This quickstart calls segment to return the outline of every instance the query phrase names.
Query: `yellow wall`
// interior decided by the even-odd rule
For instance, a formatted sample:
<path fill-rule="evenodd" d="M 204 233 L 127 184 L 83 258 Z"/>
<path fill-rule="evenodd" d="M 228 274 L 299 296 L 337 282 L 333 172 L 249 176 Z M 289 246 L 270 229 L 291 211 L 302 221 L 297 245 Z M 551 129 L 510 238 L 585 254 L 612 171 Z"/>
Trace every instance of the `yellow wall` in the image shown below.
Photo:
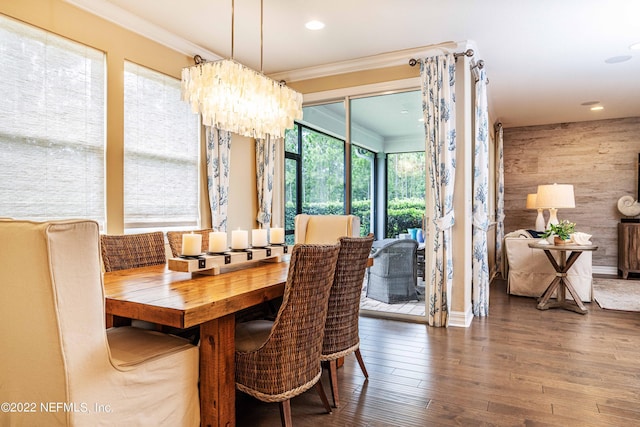
<path fill-rule="evenodd" d="M 44 29 L 104 51 L 107 58 L 107 138 L 106 161 L 107 185 L 107 233 L 114 234 L 123 232 L 123 64 L 127 60 L 178 78 L 182 67 L 193 65 L 193 59 L 72 6 L 60 0 L 5 0 L 0 5 L 0 12 Z M 249 229 L 256 227 L 257 201 L 255 182 L 255 152 L 253 139 L 233 135 L 231 159 L 230 195 L 228 217 L 228 229 L 244 228 Z M 303 93 L 311 93 L 411 78 L 420 76 L 417 68 L 404 65 L 287 83 L 293 88 Z M 457 216 L 459 220 L 453 230 L 454 240 L 458 242 L 457 257 L 461 255 L 466 259 L 469 224 L 464 219 L 468 210 L 466 169 L 459 168 L 456 186 L 465 194 Z M 469 263 L 463 263 L 455 275 L 452 308 L 464 317 L 469 308 Z M 279 206 L 274 206 L 274 224 L 283 224 L 283 213 Z M 211 224 L 207 206 L 202 206 L 203 229 Z M 282 202 L 282 182 L 275 186 L 274 202 Z M 461 145 L 468 148 L 468 139 L 462 131 L 460 138 L 466 141 Z M 204 174 L 202 174 L 202 195 L 206 194 Z M 466 116 L 461 129 L 470 129 Z"/>
<path fill-rule="evenodd" d="M 0 13 L 14 18 L 100 50 L 106 53 L 107 86 L 106 197 L 106 233 L 119 234 L 124 231 L 123 212 L 123 147 L 124 105 L 123 72 L 126 60 L 180 79 L 181 68 L 193 65 L 193 58 L 168 48 L 59 0 L 3 0 L 0 4 Z M 255 227 L 255 220 L 244 213 L 251 212 L 254 219 L 257 211 L 257 203 L 254 179 L 251 175 L 255 176 L 255 154 L 253 140 L 234 135 L 232 143 L 232 158 L 229 219 L 233 218 L 230 224 L 247 229 Z M 201 213 L 204 228 L 210 225 L 207 203 L 204 198 Z M 206 193 L 204 174 L 201 182 L 203 189 L 202 195 Z"/>
<path fill-rule="evenodd" d="M 405 79 L 419 77 L 419 67 L 411 67 L 407 65 L 398 66 L 353 72 L 300 81 L 287 82 L 287 85 L 302 93 L 312 93 L 345 88 Z"/>

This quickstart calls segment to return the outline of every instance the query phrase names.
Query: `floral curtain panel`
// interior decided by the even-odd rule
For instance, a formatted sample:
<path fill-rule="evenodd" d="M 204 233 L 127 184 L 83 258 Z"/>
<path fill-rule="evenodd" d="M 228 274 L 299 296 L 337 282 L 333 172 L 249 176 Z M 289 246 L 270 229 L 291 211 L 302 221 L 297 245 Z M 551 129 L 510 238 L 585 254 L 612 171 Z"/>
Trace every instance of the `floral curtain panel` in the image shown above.
<path fill-rule="evenodd" d="M 431 272 L 428 288 L 428 322 L 430 326 L 444 327 L 448 326 L 453 272 L 451 229 L 455 222 L 453 204 L 456 154 L 455 79 L 455 59 L 453 54 L 432 57 L 421 61 L 421 71 L 423 111 L 426 139 L 430 193 L 435 217 L 432 222 L 434 228 L 433 239 L 429 239 L 433 246 L 426 249 L 432 251 L 431 264 L 426 270 Z"/>
<path fill-rule="evenodd" d="M 281 139 L 269 135 L 264 139 L 256 139 L 255 145 L 256 149 L 256 167 L 257 183 L 258 207 L 257 222 L 261 224 L 261 228 L 268 228 L 271 222 L 272 212 L 273 186 L 274 181 L 275 163 L 276 146 Z"/>
<path fill-rule="evenodd" d="M 504 211 L 504 172 L 503 149 L 503 129 L 501 123 L 497 123 L 495 127 L 496 129 L 495 137 L 496 141 L 496 179 L 497 183 L 496 196 L 496 219 L 497 223 L 496 228 L 496 249 L 495 253 L 496 259 L 496 264 L 500 269 L 504 278 L 503 255 L 504 225 L 504 220 L 505 216 Z"/>
<path fill-rule="evenodd" d="M 487 316 L 489 312 L 489 273 L 487 244 L 488 214 L 489 174 L 488 113 L 486 89 L 486 77 L 484 69 L 480 69 L 479 78 L 475 86 L 476 91 L 475 102 L 475 124 L 474 171 L 473 177 L 472 240 L 473 253 L 472 264 L 472 309 L 474 316 Z"/>
<path fill-rule="evenodd" d="M 229 175 L 231 140 L 231 133 L 214 127 L 206 126 L 206 148 L 207 182 L 208 190 L 212 221 L 212 228 L 219 231 L 227 231 L 228 202 L 229 186 Z"/>

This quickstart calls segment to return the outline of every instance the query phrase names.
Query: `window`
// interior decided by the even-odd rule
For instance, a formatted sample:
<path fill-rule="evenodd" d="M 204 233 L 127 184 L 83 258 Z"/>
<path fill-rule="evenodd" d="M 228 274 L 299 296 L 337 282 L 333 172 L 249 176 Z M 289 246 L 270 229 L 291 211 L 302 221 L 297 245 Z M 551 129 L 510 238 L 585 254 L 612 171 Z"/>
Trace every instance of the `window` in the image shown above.
<path fill-rule="evenodd" d="M 199 145 L 200 129 L 198 116 L 192 113 L 188 104 L 180 100 L 180 80 L 126 61 L 125 73 L 124 174 L 124 213 L 125 229 L 152 229 L 178 227 L 197 227 L 199 223 Z"/>
<path fill-rule="evenodd" d="M 344 141 L 311 129 L 302 127 L 301 151 L 302 155 L 302 184 L 303 192 L 302 209 L 304 213 L 316 215 L 345 214 L 344 198 L 345 190 L 345 181 L 344 177 L 345 171 L 345 146 Z"/>
<path fill-rule="evenodd" d="M 296 214 L 302 212 L 302 205 L 300 195 L 303 189 L 300 185 L 302 169 L 301 164 L 301 157 L 299 153 L 301 133 L 299 131 L 299 125 L 295 124 L 293 130 L 287 130 L 285 133 L 285 224 L 285 242 L 292 245 L 294 241 L 293 237 L 295 225 L 294 223 Z"/>
<path fill-rule="evenodd" d="M 360 218 L 360 235 L 365 236 L 370 233 L 374 233 L 375 217 L 375 199 L 374 195 L 375 185 L 375 161 L 376 157 L 374 152 L 354 145 L 351 145 L 351 195 L 352 213 Z"/>
<path fill-rule="evenodd" d="M 314 215 L 345 214 L 345 144 L 343 140 L 300 124 L 296 124 L 293 130 L 287 130 L 285 137 L 285 230 L 288 237 L 294 233 L 294 219 L 296 214 L 303 213 Z M 294 239 L 288 238 L 286 242 L 291 243 Z"/>
<path fill-rule="evenodd" d="M 0 15 L 0 141 L 0 216 L 38 220 L 73 218 L 95 219 L 103 229 L 105 217 L 105 189 L 104 159 L 105 131 L 105 53 Z"/>
<path fill-rule="evenodd" d="M 372 205 L 376 221 L 374 229 L 378 238 L 395 237 L 400 233 L 406 232 L 406 223 L 414 224 L 417 204 L 421 205 L 424 212 L 424 191 L 424 183 L 418 184 L 419 176 L 424 182 L 424 163 L 425 139 L 422 106 L 422 98 L 420 90 L 404 90 L 399 92 L 358 96 L 350 98 L 350 135 L 352 144 L 376 152 L 380 160 L 374 164 L 374 176 L 376 193 Z M 352 175 L 352 191 L 356 191 L 355 163 Z M 354 193 L 353 200 L 353 212 L 361 204 Z M 363 162 L 362 167 L 362 186 L 366 175 Z M 352 154 L 352 163 L 356 161 L 355 157 L 363 151 Z M 421 225 L 422 212 L 417 223 Z M 364 224 L 367 219 L 360 215 Z M 407 197 L 417 200 L 409 201 Z M 414 229 L 419 226 L 409 226 Z M 381 161 L 386 157 L 387 162 Z M 422 160 L 418 157 L 422 154 Z"/>
<path fill-rule="evenodd" d="M 408 153 L 387 154 L 387 216 L 386 237 L 397 237 L 399 233 L 407 233 L 407 228 L 422 228 L 422 220 L 425 210 L 426 161 L 424 152 L 412 152 Z"/>

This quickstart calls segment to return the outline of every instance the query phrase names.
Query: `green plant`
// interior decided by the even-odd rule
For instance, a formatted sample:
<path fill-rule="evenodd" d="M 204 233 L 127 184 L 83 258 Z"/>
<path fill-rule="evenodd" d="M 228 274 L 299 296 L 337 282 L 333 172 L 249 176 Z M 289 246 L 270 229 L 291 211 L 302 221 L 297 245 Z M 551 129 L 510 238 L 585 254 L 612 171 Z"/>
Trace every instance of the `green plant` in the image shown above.
<path fill-rule="evenodd" d="M 575 223 L 569 222 L 568 220 L 564 220 L 557 224 L 550 224 L 549 227 L 542 236 L 546 238 L 550 236 L 557 236 L 563 240 L 569 240 L 571 235 L 571 234 L 575 232 Z"/>

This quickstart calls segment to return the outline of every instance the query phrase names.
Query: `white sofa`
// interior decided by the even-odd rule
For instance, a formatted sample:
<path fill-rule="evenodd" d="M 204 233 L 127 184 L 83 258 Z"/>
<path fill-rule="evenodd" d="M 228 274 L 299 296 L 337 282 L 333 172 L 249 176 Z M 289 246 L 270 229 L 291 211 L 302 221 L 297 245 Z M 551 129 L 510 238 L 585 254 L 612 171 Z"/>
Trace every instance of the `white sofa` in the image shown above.
<path fill-rule="evenodd" d="M 503 267 L 504 274 L 507 278 L 507 292 L 512 295 L 535 297 L 540 297 L 555 277 L 556 273 L 543 250 L 529 248 L 528 244 L 536 240 L 527 230 L 517 230 L 505 236 L 503 245 L 505 265 Z M 592 252 L 585 251 L 579 257 L 566 275 L 583 302 L 590 302 L 592 298 Z M 560 259 L 558 251 L 552 251 L 556 260 Z M 568 292 L 567 299 L 572 299 Z"/>

